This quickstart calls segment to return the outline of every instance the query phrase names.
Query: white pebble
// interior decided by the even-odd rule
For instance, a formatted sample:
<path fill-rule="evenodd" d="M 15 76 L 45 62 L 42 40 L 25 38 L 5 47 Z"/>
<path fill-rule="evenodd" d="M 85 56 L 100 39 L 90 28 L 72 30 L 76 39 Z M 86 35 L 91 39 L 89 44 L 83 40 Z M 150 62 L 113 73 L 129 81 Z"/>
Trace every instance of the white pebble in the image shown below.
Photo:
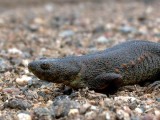
<path fill-rule="evenodd" d="M 52 100 L 48 100 L 46 105 L 49 107 L 50 106 L 54 103 L 53 102 Z"/>
<path fill-rule="evenodd" d="M 101 44 L 106 43 L 110 41 L 104 36 L 100 36 L 97 40 L 98 43 L 103 43 Z"/>
<path fill-rule="evenodd" d="M 26 85 L 27 85 L 29 81 L 33 80 L 31 79 L 33 78 L 25 75 L 24 74 L 21 78 L 17 78 L 16 81 L 16 83 L 19 85 L 23 85 L 21 86 Z"/>
<path fill-rule="evenodd" d="M 160 116 L 160 111 L 159 110 L 155 110 L 154 112 L 156 116 Z"/>
<path fill-rule="evenodd" d="M 97 107 L 92 105 L 90 109 L 93 110 L 97 110 Z"/>
<path fill-rule="evenodd" d="M 30 74 L 31 72 L 30 73 L 28 69 L 24 69 L 24 73 L 26 74 Z"/>
<path fill-rule="evenodd" d="M 31 116 L 28 114 L 24 113 L 20 113 L 17 115 L 18 119 L 19 120 L 32 120 Z"/>
<path fill-rule="evenodd" d="M 9 51 L 8 52 L 11 54 L 17 54 L 22 55 L 22 51 L 16 48 L 11 48 L 7 50 Z"/>
<path fill-rule="evenodd" d="M 135 108 L 135 111 L 140 114 L 143 113 L 143 110 L 139 108 Z"/>
<path fill-rule="evenodd" d="M 90 108 L 92 106 L 88 103 L 84 103 L 86 104 L 83 104 L 83 108 L 86 109 Z"/>
<path fill-rule="evenodd" d="M 68 112 L 69 117 L 71 115 L 79 114 L 79 110 L 77 109 L 70 109 L 69 114 Z"/>
<path fill-rule="evenodd" d="M 45 9 L 49 12 L 52 12 L 54 9 L 54 5 L 51 3 L 45 5 Z"/>
<path fill-rule="evenodd" d="M 136 32 L 136 29 L 134 27 L 128 26 L 122 26 L 121 28 L 120 26 L 120 31 L 124 33 Z"/>
<path fill-rule="evenodd" d="M 106 117 L 105 115 L 106 120 L 110 120 L 111 118 L 110 114 L 107 112 L 106 113 Z"/>
<path fill-rule="evenodd" d="M 1 19 L 0 17 L 0 25 L 6 24 L 5 23 L 4 19 Z"/>
<path fill-rule="evenodd" d="M 29 60 L 22 60 L 22 64 L 25 66 L 28 66 L 29 62 Z"/>

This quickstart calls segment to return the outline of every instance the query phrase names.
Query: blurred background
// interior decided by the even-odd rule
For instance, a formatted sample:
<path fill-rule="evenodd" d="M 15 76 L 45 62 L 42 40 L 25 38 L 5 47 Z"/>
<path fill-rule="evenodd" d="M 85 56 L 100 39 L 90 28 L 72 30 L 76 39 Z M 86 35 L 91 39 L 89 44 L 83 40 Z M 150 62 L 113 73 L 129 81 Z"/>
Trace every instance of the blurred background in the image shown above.
<path fill-rule="evenodd" d="M 75 55 L 79 55 L 100 50 L 107 48 L 124 41 L 132 39 L 136 39 L 140 40 L 143 39 L 158 42 L 160 39 L 160 15 L 159 8 L 160 4 L 159 0 L 92 0 L 11 0 L 0 0 L 0 40 L 1 42 L 0 47 L 5 51 L 11 48 L 14 48 L 21 51 L 23 53 L 29 58 L 34 59 L 37 57 L 45 56 L 50 57 L 56 57 L 77 54 Z"/>

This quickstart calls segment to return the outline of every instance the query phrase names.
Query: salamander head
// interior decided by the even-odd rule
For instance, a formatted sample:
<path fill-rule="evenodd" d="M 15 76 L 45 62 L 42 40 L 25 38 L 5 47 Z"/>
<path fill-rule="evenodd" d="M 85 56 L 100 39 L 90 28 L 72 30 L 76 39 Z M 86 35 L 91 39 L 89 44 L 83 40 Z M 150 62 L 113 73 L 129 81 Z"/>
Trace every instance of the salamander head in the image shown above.
<path fill-rule="evenodd" d="M 44 80 L 51 82 L 58 83 L 62 83 L 69 84 L 72 80 L 76 78 L 81 68 L 77 63 L 77 62 L 73 60 L 59 59 L 44 59 L 40 60 L 37 60 L 32 62 L 28 64 L 28 68 L 33 74 L 39 78 L 39 79 Z"/>

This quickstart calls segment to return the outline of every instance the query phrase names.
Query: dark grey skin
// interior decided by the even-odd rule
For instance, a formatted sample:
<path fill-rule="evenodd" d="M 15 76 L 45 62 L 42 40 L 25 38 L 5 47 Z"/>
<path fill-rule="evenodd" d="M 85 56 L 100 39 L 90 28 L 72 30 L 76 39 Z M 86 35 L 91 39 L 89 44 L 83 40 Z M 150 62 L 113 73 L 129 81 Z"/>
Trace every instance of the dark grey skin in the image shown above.
<path fill-rule="evenodd" d="M 69 86 L 73 88 L 82 88 L 87 87 L 91 89 L 98 90 L 105 90 L 108 88 L 119 88 L 120 86 L 127 85 L 136 84 L 145 81 L 150 80 L 158 80 L 160 73 L 160 43 L 156 43 L 147 41 L 129 41 L 96 53 L 80 56 L 76 56 L 61 58 L 51 58 L 34 61 L 29 63 L 28 67 L 31 72 L 40 79 L 56 83 L 62 83 Z"/>

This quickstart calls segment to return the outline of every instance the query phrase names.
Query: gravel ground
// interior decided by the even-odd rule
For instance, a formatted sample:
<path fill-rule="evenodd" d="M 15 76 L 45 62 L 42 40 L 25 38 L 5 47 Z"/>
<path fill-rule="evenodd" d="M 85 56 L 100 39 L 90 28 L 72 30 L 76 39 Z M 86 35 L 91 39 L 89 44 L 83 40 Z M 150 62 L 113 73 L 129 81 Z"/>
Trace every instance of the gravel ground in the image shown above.
<path fill-rule="evenodd" d="M 42 57 L 62 57 L 72 55 L 80 55 L 105 49 L 112 46 L 130 39 L 147 40 L 156 42 L 160 42 L 160 15 L 159 8 L 160 4 L 159 0 L 151 2 L 148 0 L 138 0 L 134 1 L 130 0 L 114 0 L 98 1 L 94 0 L 82 1 L 70 0 L 70 2 L 64 1 L 37 1 L 32 0 L 26 1 L 14 0 L 10 2 L 9 0 L 4 1 L 0 0 L 0 75 L 0 120 L 50 120 L 54 119 L 67 120 L 131 120 L 160 120 L 160 92 L 159 88 L 155 88 L 152 92 L 145 93 L 146 86 L 135 85 L 122 87 L 114 95 L 108 95 L 97 93 L 86 88 L 85 89 L 73 90 L 70 88 L 61 84 L 54 84 L 39 80 L 31 73 L 28 71 L 27 66 L 29 62 Z"/>

